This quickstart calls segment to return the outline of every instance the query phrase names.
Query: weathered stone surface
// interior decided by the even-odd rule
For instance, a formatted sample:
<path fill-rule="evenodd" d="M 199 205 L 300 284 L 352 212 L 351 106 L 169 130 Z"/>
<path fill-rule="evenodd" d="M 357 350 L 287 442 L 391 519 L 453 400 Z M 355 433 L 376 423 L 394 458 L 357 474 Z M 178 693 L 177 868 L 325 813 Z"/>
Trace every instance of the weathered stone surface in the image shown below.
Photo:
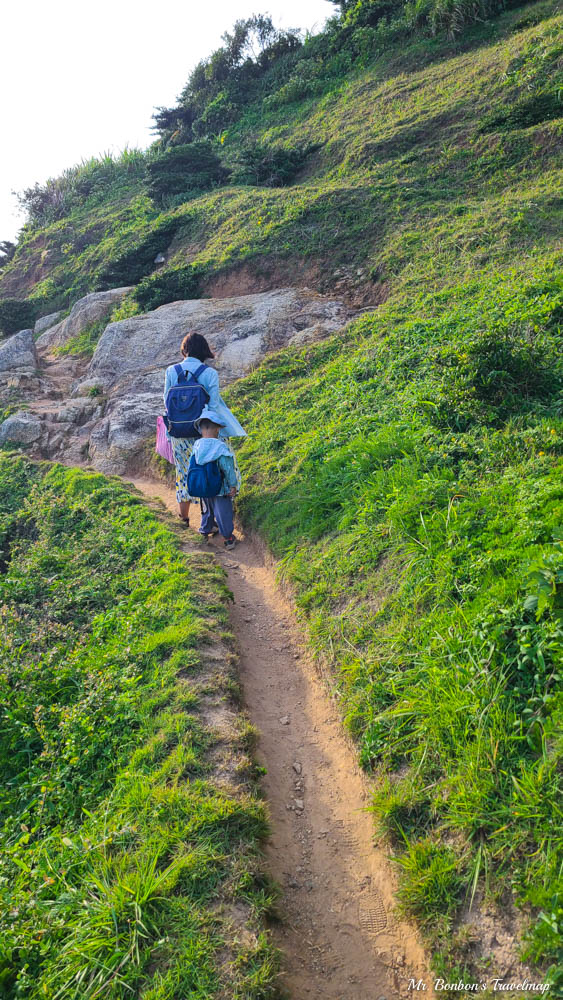
<path fill-rule="evenodd" d="M 76 402 L 72 401 L 58 410 L 54 417 L 54 421 L 58 423 L 76 424 L 79 425 L 85 422 L 91 416 L 97 408 L 95 402 Z"/>
<path fill-rule="evenodd" d="M 228 298 L 181 301 L 165 305 L 152 312 L 109 324 L 100 338 L 95 353 L 82 378 L 74 383 L 71 394 L 50 417 L 50 430 L 41 443 L 41 455 L 52 455 L 55 441 L 60 454 L 64 451 L 66 461 L 75 454 L 105 473 L 125 473 L 143 461 L 147 442 L 154 439 L 157 415 L 163 412 L 163 388 L 165 367 L 180 360 L 180 343 L 187 332 L 198 332 L 207 338 L 215 355 L 214 364 L 223 387 L 247 373 L 269 353 L 284 346 L 294 344 L 296 348 L 340 330 L 356 312 L 342 303 L 317 294 L 307 289 L 288 288 L 268 292 Z M 50 331 L 37 342 L 42 354 L 54 346 Z M 45 367 L 45 373 L 56 368 L 60 380 L 60 360 Z M 60 444 L 59 432 L 64 434 L 64 445 Z"/>
<path fill-rule="evenodd" d="M 77 301 L 74 305 L 69 315 L 59 323 L 49 329 L 39 337 L 36 343 L 39 350 L 43 350 L 62 346 L 92 325 L 108 317 L 115 305 L 119 304 L 131 288 L 124 287 L 106 291 L 92 293 Z"/>
<path fill-rule="evenodd" d="M 63 310 L 59 310 L 43 317 L 39 318 L 34 325 L 34 334 L 37 336 L 43 333 L 55 325 L 56 325 L 59 320 Z"/>
<path fill-rule="evenodd" d="M 166 366 L 180 359 L 180 342 L 187 331 L 203 334 L 208 340 L 216 356 L 214 364 L 224 384 L 244 375 L 270 351 L 283 347 L 295 337 L 307 333 L 318 338 L 328 335 L 341 327 L 353 314 L 341 302 L 329 300 L 306 289 L 290 288 L 231 298 L 181 301 L 164 305 L 152 312 L 113 323 L 107 327 L 99 341 L 88 371 L 88 378 L 108 387 L 124 377 L 164 370 Z"/>
<path fill-rule="evenodd" d="M 25 411 L 21 411 L 10 416 L 0 424 L 0 445 L 10 442 L 16 443 L 27 444 L 35 442 L 41 437 L 42 431 L 42 427 L 41 420 L 35 414 Z"/>
<path fill-rule="evenodd" d="M 26 370 L 35 370 L 38 364 L 33 334 L 31 329 L 22 330 L 0 343 L 0 372 L 12 372 Z"/>
<path fill-rule="evenodd" d="M 85 378 L 74 386 L 73 395 L 85 396 L 95 385 L 108 397 L 104 417 L 95 427 L 90 436 L 89 461 L 103 472 L 121 473 L 155 431 L 156 417 L 163 409 L 162 395 L 165 367 L 180 360 L 180 342 L 187 332 L 201 333 L 207 338 L 215 355 L 214 365 L 219 372 L 221 385 L 226 385 L 247 373 L 268 353 L 294 342 L 298 345 L 330 334 L 341 328 L 353 314 L 345 305 L 305 289 L 290 289 L 231 298 L 181 301 L 165 305 L 150 313 L 109 324 L 99 341 Z"/>
<path fill-rule="evenodd" d="M 112 403 L 105 417 L 97 423 L 90 434 L 89 447 L 89 460 L 97 469 L 108 474 L 124 471 L 145 445 L 147 440 L 156 434 L 156 417 L 163 407 L 158 402 L 158 397 L 152 394 L 137 394 Z"/>

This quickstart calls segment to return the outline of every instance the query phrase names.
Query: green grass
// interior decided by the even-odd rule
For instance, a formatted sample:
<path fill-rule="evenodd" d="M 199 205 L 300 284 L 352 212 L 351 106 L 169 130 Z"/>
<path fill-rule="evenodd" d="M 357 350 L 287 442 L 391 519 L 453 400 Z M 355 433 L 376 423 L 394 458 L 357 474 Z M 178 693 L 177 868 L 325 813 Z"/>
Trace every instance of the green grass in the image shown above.
<path fill-rule="evenodd" d="M 402 907 L 422 919 L 436 949 L 448 953 L 454 916 L 479 888 L 495 897 L 507 891 L 532 917 L 526 951 L 556 978 L 563 910 L 561 812 L 563 600 L 563 451 L 561 335 L 563 292 L 559 257 L 537 251 L 498 273 L 482 272 L 454 289 L 401 298 L 358 320 L 346 334 L 305 350 L 284 350 L 228 391 L 228 399 L 250 433 L 238 452 L 245 484 L 239 505 L 243 520 L 263 534 L 280 562 L 280 574 L 291 584 L 316 653 L 331 663 L 346 722 L 356 738 L 363 765 L 386 779 L 376 797 L 374 812 L 399 849 Z"/>
<path fill-rule="evenodd" d="M 107 318 L 90 325 L 80 333 L 71 338 L 59 347 L 54 349 L 54 353 L 61 356 L 72 355 L 87 358 L 92 357 L 98 342 L 108 323 Z"/>
<path fill-rule="evenodd" d="M 4 781 L 0 798 L 0 995 L 9 998 L 122 998 L 133 996 L 162 1000 L 223 996 L 262 998 L 274 996 L 275 955 L 264 931 L 263 917 L 273 894 L 260 872 L 258 845 L 267 828 L 263 810 L 247 779 L 231 790 L 214 782 L 212 758 L 219 744 L 199 711 L 202 695 L 228 700 L 232 684 L 227 647 L 222 666 L 206 667 L 206 649 L 226 631 L 225 590 L 221 572 L 202 554 L 181 555 L 173 534 L 122 486 L 99 475 L 58 467 L 34 466 L 5 455 L 0 458 L 1 615 L 1 699 L 0 762 Z M 226 749 L 240 769 L 249 768 L 244 726 Z M 247 914 L 248 944 L 237 943 L 229 915 L 236 904 Z"/>
<path fill-rule="evenodd" d="M 239 451 L 245 477 L 241 516 L 265 536 L 294 592 L 314 650 L 331 664 L 345 719 L 358 744 L 360 759 L 379 778 L 373 813 L 396 847 L 402 909 L 420 921 L 434 948 L 436 969 L 474 976 L 476 957 L 462 947 L 458 923 L 462 908 L 483 898 L 517 902 L 527 918 L 523 952 L 560 989 L 563 979 L 559 950 L 563 926 L 561 811 L 562 496 L 561 233 L 561 14 L 556 2 L 516 9 L 467 31 L 459 42 L 436 38 L 394 42 L 386 35 L 351 68 L 345 57 L 316 67 L 311 79 L 279 87 L 221 133 L 222 156 L 234 164 L 247 140 L 285 149 L 320 143 L 291 188 L 226 186 L 157 213 L 140 178 L 39 232 L 26 231 L 13 261 L 1 271 L 0 296 L 22 292 L 70 299 L 94 288 L 140 281 L 143 301 L 156 305 L 181 287 L 200 295 L 214 277 L 239 269 L 278 286 L 298 279 L 332 295 L 357 294 L 377 307 L 341 335 L 305 350 L 281 352 L 229 391 L 229 400 L 251 433 Z M 151 278 L 155 253 L 168 247 L 167 264 Z M 132 299 L 123 305 L 125 316 L 139 307 Z"/>
<path fill-rule="evenodd" d="M 365 58 L 365 67 L 328 78 L 309 96 L 271 108 L 267 100 L 250 106 L 239 123 L 224 131 L 220 148 L 227 163 L 235 162 L 248 139 L 288 150 L 314 141 L 321 144 L 294 185 L 288 188 L 225 186 L 161 213 L 150 202 L 142 176 L 132 173 L 101 200 L 98 194 L 43 230 L 25 230 L 13 261 L 1 271 L 0 296 L 28 294 L 68 303 L 89 290 L 139 282 L 153 272 L 156 252 L 169 249 L 168 263 L 155 274 L 155 282 L 166 285 L 166 275 L 194 264 L 209 278 L 249 263 L 257 271 L 302 272 L 303 263 L 320 290 L 330 291 L 341 269 L 375 301 L 404 287 L 416 287 L 421 264 L 430 265 L 429 279 L 448 285 L 453 254 L 456 276 L 499 260 L 509 263 L 518 247 L 533 246 L 538 234 L 554 243 L 562 223 L 554 194 L 561 182 L 559 152 L 561 119 L 554 118 L 560 88 L 561 20 L 556 3 L 543 5 L 541 23 L 519 28 L 534 4 L 469 30 L 462 44 L 436 39 L 389 44 Z M 546 118 L 524 128 L 506 118 L 512 108 L 535 99 L 551 102 Z"/>

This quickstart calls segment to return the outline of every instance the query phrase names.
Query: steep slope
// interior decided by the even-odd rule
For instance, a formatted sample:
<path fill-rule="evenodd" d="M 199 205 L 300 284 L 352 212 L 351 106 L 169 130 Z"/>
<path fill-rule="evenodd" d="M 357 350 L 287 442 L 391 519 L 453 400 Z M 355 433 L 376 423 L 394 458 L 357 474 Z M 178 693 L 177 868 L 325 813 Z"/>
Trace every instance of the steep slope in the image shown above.
<path fill-rule="evenodd" d="M 45 307 L 71 301 L 88 291 L 136 283 L 152 273 L 140 297 L 144 308 L 201 293 L 230 294 L 276 287 L 293 281 L 323 290 L 344 290 L 359 303 L 375 304 L 404 286 L 417 287 L 421 277 L 442 284 L 488 260 L 508 263 L 516 251 L 541 239 L 554 241 L 558 224 L 554 196 L 558 181 L 557 170 L 561 21 L 555 4 L 511 12 L 466 34 L 462 43 L 429 40 L 398 46 L 390 45 L 361 73 L 344 66 L 340 75 L 308 89 L 313 96 L 296 101 L 282 90 L 248 109 L 240 122 L 222 132 L 219 147 L 227 163 L 232 163 L 250 136 L 275 149 L 292 149 L 314 141 L 318 146 L 292 187 L 222 187 L 160 213 L 149 199 L 141 163 L 129 155 L 95 182 L 85 177 L 86 198 L 76 195 L 65 217 L 44 229 L 25 231 L 15 256 L 0 276 L 0 297 L 34 295 Z M 160 252 L 166 263 L 153 263 Z"/>
<path fill-rule="evenodd" d="M 527 959 L 561 989 L 560 941 L 563 930 L 561 811 L 562 500 L 561 233 L 561 16 L 553 3 L 512 11 L 467 33 L 461 43 L 434 39 L 387 46 L 360 69 L 342 63 L 340 79 L 303 81 L 299 94 L 281 87 L 220 132 L 222 157 L 232 163 L 249 135 L 276 149 L 318 143 L 292 187 L 223 186 L 158 213 L 137 162 L 118 166 L 105 186 L 72 205 L 66 217 L 40 231 L 28 230 L 0 279 L 1 296 L 31 295 L 42 310 L 69 303 L 88 290 L 136 284 L 114 319 L 176 299 L 266 290 L 293 282 L 372 308 L 345 332 L 314 346 L 292 345 L 232 387 L 229 400 L 252 432 L 240 451 L 245 480 L 241 517 L 265 536 L 295 596 L 317 656 L 327 661 L 362 762 L 379 780 L 373 812 L 397 849 L 402 909 L 419 919 L 434 947 L 436 968 L 475 979 L 489 961 L 490 925 L 521 938 Z"/>

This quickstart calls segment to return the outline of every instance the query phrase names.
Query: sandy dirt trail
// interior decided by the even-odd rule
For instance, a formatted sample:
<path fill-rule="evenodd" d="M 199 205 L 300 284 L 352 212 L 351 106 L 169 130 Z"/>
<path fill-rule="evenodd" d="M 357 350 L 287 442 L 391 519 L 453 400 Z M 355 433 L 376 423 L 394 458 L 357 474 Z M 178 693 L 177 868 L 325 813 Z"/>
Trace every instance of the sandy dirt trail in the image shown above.
<path fill-rule="evenodd" d="M 329 689 L 306 654 L 291 607 L 283 598 L 257 544 L 245 536 L 233 552 L 224 552 L 220 537 L 209 544 L 226 570 L 233 597 L 231 618 L 240 657 L 240 677 L 247 714 L 259 731 L 258 760 L 267 770 L 262 785 L 268 802 L 272 832 L 267 847 L 267 861 L 272 874 L 284 889 L 280 907 L 281 920 L 272 929 L 283 956 L 282 982 L 290 1000 L 379 1000 L 407 996 L 409 977 L 422 978 L 428 983 L 427 997 L 431 993 L 426 956 L 412 928 L 397 919 L 393 911 L 395 882 L 386 851 L 374 844 L 373 818 L 367 810 L 370 800 L 369 785 L 357 765 L 353 747 L 346 737 Z M 148 497 L 159 499 L 176 515 L 174 493 L 164 484 L 135 478 L 132 483 Z M 190 519 L 194 528 L 198 528 L 198 508 L 192 505 Z"/>

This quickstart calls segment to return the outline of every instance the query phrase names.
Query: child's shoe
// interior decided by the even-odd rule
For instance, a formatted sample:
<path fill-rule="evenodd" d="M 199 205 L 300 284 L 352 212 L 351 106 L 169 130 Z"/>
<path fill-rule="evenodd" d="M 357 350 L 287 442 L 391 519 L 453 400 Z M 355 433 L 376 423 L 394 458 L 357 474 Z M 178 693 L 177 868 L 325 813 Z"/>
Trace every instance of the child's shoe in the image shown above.
<path fill-rule="evenodd" d="M 231 550 L 235 547 L 236 543 L 236 539 L 234 535 L 232 535 L 232 536 L 224 541 L 224 546 L 226 550 Z"/>
<path fill-rule="evenodd" d="M 219 529 L 218 527 L 214 527 L 210 533 L 200 532 L 205 542 L 209 542 L 210 538 L 215 536 L 219 533 Z"/>

